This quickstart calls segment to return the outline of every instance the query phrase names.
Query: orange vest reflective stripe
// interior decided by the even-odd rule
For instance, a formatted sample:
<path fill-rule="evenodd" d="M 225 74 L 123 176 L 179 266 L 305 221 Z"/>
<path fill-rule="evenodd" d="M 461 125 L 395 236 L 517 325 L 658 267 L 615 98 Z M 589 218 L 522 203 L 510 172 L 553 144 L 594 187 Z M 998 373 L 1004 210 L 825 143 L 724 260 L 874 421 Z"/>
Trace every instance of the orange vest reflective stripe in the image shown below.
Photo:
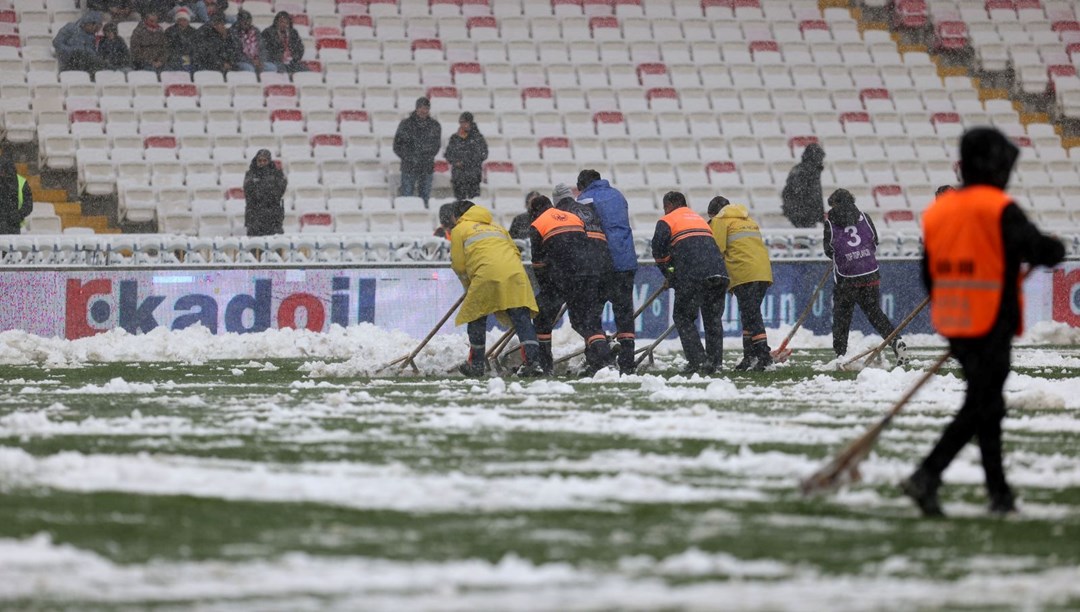
<path fill-rule="evenodd" d="M 710 227 L 705 219 L 688 207 L 682 206 L 665 215 L 661 220 L 669 226 L 671 233 L 671 245 L 673 246 L 682 240 L 695 236 L 703 236 L 713 240 L 713 235 Z"/>
<path fill-rule="evenodd" d="M 938 332 L 949 338 L 968 338 L 982 336 L 990 331 L 999 313 L 1005 278 L 1005 255 L 1001 224 L 1003 209 L 1013 201 L 1004 191 L 990 186 L 977 185 L 945 193 L 934 201 L 923 216 L 924 240 L 932 282 L 931 301 L 931 320 Z M 1018 287 L 1021 311 L 1021 327 L 1023 305 L 1022 290 Z"/>
<path fill-rule="evenodd" d="M 550 237 L 569 232 L 576 232 L 585 233 L 584 222 L 574 214 L 554 208 L 548 208 L 531 224 L 539 233 L 545 243 Z"/>

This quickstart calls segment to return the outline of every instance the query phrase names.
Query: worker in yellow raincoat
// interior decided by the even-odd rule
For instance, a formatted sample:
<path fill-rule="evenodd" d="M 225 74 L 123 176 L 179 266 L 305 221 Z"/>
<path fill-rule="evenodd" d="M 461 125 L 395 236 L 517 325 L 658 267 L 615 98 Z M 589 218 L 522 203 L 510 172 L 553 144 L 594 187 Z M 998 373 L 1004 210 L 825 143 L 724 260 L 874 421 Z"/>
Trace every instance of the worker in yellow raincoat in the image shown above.
<path fill-rule="evenodd" d="M 513 325 L 524 353 L 524 363 L 518 372 L 518 376 L 538 376 L 542 374 L 539 364 L 539 347 L 532 319 L 539 311 L 531 283 L 522 264 L 520 252 L 505 229 L 493 221 L 491 212 L 466 200 L 454 203 L 451 237 L 451 266 L 466 290 L 466 297 L 456 317 L 456 325 L 467 323 L 470 346 L 469 358 L 458 370 L 466 376 L 482 376 L 486 371 L 486 336 L 488 315 L 496 314 L 501 323 Z"/>

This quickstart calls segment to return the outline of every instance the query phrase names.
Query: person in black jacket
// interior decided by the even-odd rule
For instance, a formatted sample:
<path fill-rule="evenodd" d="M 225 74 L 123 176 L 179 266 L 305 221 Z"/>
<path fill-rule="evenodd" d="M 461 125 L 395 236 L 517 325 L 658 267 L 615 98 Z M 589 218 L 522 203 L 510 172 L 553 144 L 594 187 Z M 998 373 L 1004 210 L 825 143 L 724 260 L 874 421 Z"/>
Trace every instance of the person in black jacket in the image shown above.
<path fill-rule="evenodd" d="M 488 156 L 488 147 L 485 139 L 476 126 L 472 113 L 464 112 L 459 118 L 459 130 L 451 136 L 445 151 L 445 160 L 451 164 L 451 182 L 455 199 L 475 199 L 480 196 L 480 185 L 482 178 L 482 165 Z"/>
<path fill-rule="evenodd" d="M 118 26 L 114 23 L 108 23 L 103 28 L 103 36 L 98 42 L 98 56 L 103 62 L 105 69 L 125 71 L 132 69 L 132 62 L 131 55 L 126 42 L 118 35 Z"/>
<path fill-rule="evenodd" d="M 833 260 L 835 288 L 832 334 L 834 352 L 838 358 L 846 354 L 851 321 L 855 305 L 859 306 L 873 327 L 884 339 L 896 329 L 880 306 L 880 274 L 876 254 L 879 239 L 873 220 L 856 208 L 854 196 L 846 189 L 838 189 L 827 199 L 830 207 L 824 226 L 823 244 L 825 255 Z M 898 336 L 890 342 L 898 365 L 903 366 L 907 362 L 906 343 Z"/>
<path fill-rule="evenodd" d="M 534 321 L 540 348 L 539 366 L 545 374 L 553 373 L 553 358 L 551 350 L 551 336 L 556 317 L 563 304 L 566 303 L 571 326 L 586 342 L 586 367 L 582 374 L 589 376 L 609 364 L 611 356 L 606 336 L 602 330 L 598 268 L 592 253 L 584 222 L 572 213 L 555 208 L 546 196 L 540 195 L 530 200 L 530 213 L 533 219 L 530 234 L 533 269 L 540 291 L 536 298 L 540 311 Z"/>
<path fill-rule="evenodd" d="M 525 196 L 524 202 L 526 211 L 515 216 L 508 231 L 511 237 L 516 240 L 525 240 L 529 239 L 529 234 L 532 221 L 529 205 L 532 199 L 541 194 L 537 191 L 530 191 Z"/>
<path fill-rule="evenodd" d="M 165 30 L 169 48 L 169 58 L 167 64 L 167 70 L 176 70 L 193 71 L 195 53 L 198 42 L 198 31 L 190 25 L 191 14 L 186 8 L 180 8 L 174 15 L 174 24 Z"/>
<path fill-rule="evenodd" d="M 305 50 L 302 40 L 293 25 L 292 19 L 288 12 L 282 10 L 276 14 L 271 26 L 262 31 L 263 48 L 266 54 L 267 61 L 277 67 L 278 72 L 289 72 L 308 71 L 303 61 Z"/>
<path fill-rule="evenodd" d="M 441 146 L 441 126 L 430 114 L 430 101 L 425 96 L 417 99 L 414 112 L 399 123 L 393 142 L 393 151 L 401 160 L 400 166 L 401 180 L 399 196 L 410 196 L 417 195 L 422 198 L 426 206 L 429 201 L 434 171 L 434 160 Z"/>
<path fill-rule="evenodd" d="M 1002 390 L 1009 372 L 1012 337 L 1021 331 L 1023 322 L 1020 281 L 1020 262 L 1051 267 L 1064 260 L 1065 250 L 1061 242 L 1040 232 L 1005 191 L 1020 150 L 1001 133 L 991 128 L 975 128 L 965 133 L 960 142 L 962 188 L 944 193 L 924 212 L 924 252 L 922 262 L 923 279 L 931 297 L 931 319 L 937 330 L 948 338 L 951 353 L 960 363 L 968 384 L 963 406 L 946 427 L 940 439 L 912 475 L 901 483 L 902 492 L 911 498 L 926 517 L 943 515 L 938 496 L 942 473 L 969 440 L 978 439 L 991 513 L 1002 515 L 1016 511 L 1014 495 L 1005 478 L 1001 437 L 1005 406 Z"/>
<path fill-rule="evenodd" d="M 262 149 L 254 156 L 244 181 L 244 191 L 246 203 L 244 221 L 248 236 L 263 236 L 283 233 L 284 209 L 283 198 L 287 185 L 287 181 L 283 173 L 274 164 L 269 150 Z"/>
<path fill-rule="evenodd" d="M 33 194 L 30 186 L 26 179 L 18 174 L 13 160 L 8 155 L 1 155 L 0 160 L 0 234 L 21 234 L 21 226 L 23 222 L 31 213 L 33 209 Z"/>
<path fill-rule="evenodd" d="M 725 293 L 729 282 L 724 261 L 708 224 L 700 215 L 689 209 L 684 195 L 679 192 L 667 192 L 663 198 L 665 216 L 658 221 L 652 240 L 652 252 L 655 261 L 674 291 L 673 318 L 687 362 L 683 374 L 700 373 L 707 376 L 717 373 L 722 367 L 723 343 L 723 329 L 722 320 L 725 303 Z M 706 338 L 705 348 L 702 347 L 697 325 L 700 312 Z"/>
<path fill-rule="evenodd" d="M 823 221 L 824 215 L 824 206 L 822 192 L 821 175 L 824 169 L 823 161 L 826 153 L 818 143 L 810 143 L 802 153 L 802 161 L 794 166 L 790 172 L 781 194 L 783 213 L 796 228 L 807 228 Z"/>
<path fill-rule="evenodd" d="M 195 51 L 194 64 L 195 70 L 203 70 L 218 71 L 224 73 L 238 69 L 238 64 L 244 59 L 237 39 L 230 35 L 223 15 L 214 15 L 209 22 L 198 29 L 198 43 Z"/>

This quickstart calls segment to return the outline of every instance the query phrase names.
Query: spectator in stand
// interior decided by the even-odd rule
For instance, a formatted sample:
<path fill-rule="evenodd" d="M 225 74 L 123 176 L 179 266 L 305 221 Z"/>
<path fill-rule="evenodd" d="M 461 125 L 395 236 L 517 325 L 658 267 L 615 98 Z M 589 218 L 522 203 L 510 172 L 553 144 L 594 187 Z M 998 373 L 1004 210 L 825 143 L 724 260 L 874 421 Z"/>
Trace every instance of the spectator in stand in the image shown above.
<path fill-rule="evenodd" d="M 537 191 L 529 191 L 525 197 L 525 211 L 513 218 L 509 232 L 512 238 L 516 240 L 528 240 L 530 237 L 530 231 L 532 220 L 530 210 L 530 206 L 531 200 L 537 196 L 542 195 Z"/>
<path fill-rule="evenodd" d="M 274 64 L 279 72 L 289 72 L 306 71 L 307 67 L 302 63 L 305 50 L 302 40 L 293 25 L 292 19 L 288 12 L 281 11 L 276 14 L 272 25 L 262 32 L 263 45 L 268 61 Z"/>
<path fill-rule="evenodd" d="M 103 36 L 98 42 L 98 56 L 103 63 L 105 69 L 122 71 L 126 72 L 132 68 L 132 61 L 131 54 L 126 43 L 119 35 L 117 25 L 110 22 L 103 27 Z"/>
<path fill-rule="evenodd" d="M 234 23 L 236 18 L 232 18 L 226 14 L 229 5 L 228 0 L 206 0 L 207 11 L 210 18 L 216 15 L 224 16 L 227 23 Z"/>
<path fill-rule="evenodd" d="M 89 11 L 75 22 L 71 22 L 62 27 L 53 40 L 53 44 L 61 71 L 71 70 L 84 71 L 92 73 L 104 68 L 97 54 L 96 35 L 104 21 L 104 16 L 96 11 Z"/>
<path fill-rule="evenodd" d="M 223 73 L 239 69 L 238 64 L 242 61 L 243 55 L 237 40 L 230 35 L 223 16 L 216 15 L 198 30 L 199 38 L 195 53 L 194 64 L 194 70 L 205 70 L 218 71 Z"/>
<path fill-rule="evenodd" d="M 434 171 L 434 160 L 441 146 L 441 127 L 437 120 L 430 116 L 430 101 L 425 97 L 419 97 L 415 105 L 415 111 L 399 124 L 393 142 L 393 151 L 400 159 L 401 182 L 399 190 L 399 196 L 410 196 L 417 195 L 422 198 L 426 206 L 429 201 Z"/>
<path fill-rule="evenodd" d="M 0 160 L 0 234 L 21 234 L 21 226 L 33 209 L 33 196 L 31 188 L 26 179 L 18 174 L 13 159 L 7 155 L 1 155 Z"/>
<path fill-rule="evenodd" d="M 166 66 L 166 70 L 174 70 L 193 71 L 195 50 L 198 43 L 198 31 L 190 25 L 190 12 L 182 7 L 175 12 L 174 17 L 175 23 L 165 31 L 168 40 L 169 56 Z"/>
<path fill-rule="evenodd" d="M 194 20 L 204 24 L 209 22 L 209 16 L 207 4 L 204 0 L 175 0 L 174 19 L 175 21 L 175 13 L 181 10 L 187 10 Z"/>
<path fill-rule="evenodd" d="M 108 14 L 110 21 L 114 22 L 137 18 L 132 0 L 88 0 L 87 7 L 89 10 L 98 11 Z"/>
<path fill-rule="evenodd" d="M 822 193 L 821 176 L 824 169 L 823 161 L 826 155 L 822 147 L 816 143 L 810 143 L 802 153 L 802 161 L 794 166 L 790 172 L 781 194 L 783 215 L 787 217 L 794 227 L 801 228 L 813 227 L 824 222 L 824 202 Z"/>
<path fill-rule="evenodd" d="M 472 113 L 464 111 L 459 118 L 459 130 L 451 136 L 445 151 L 445 158 L 451 165 L 451 182 L 455 199 L 461 200 L 478 198 L 480 194 L 480 185 L 482 178 L 482 165 L 488 156 L 488 147 L 485 139 L 476 126 Z"/>
<path fill-rule="evenodd" d="M 144 18 L 150 14 L 154 14 L 158 16 L 159 20 L 165 20 L 171 18 L 175 2 L 174 0 L 135 0 L 134 5 L 135 10 Z"/>
<path fill-rule="evenodd" d="M 257 152 L 245 176 L 244 191 L 246 201 L 244 223 L 248 236 L 265 236 L 283 233 L 284 209 L 283 197 L 287 186 L 287 180 L 281 170 L 276 167 L 269 150 L 263 149 Z"/>
<path fill-rule="evenodd" d="M 158 13 L 148 12 L 134 30 L 131 36 L 131 56 L 134 69 L 139 70 L 152 70 L 159 72 L 164 69 L 169 59 L 169 40 L 164 29 L 160 26 Z"/>
<path fill-rule="evenodd" d="M 235 40 L 243 56 L 237 63 L 237 68 L 244 71 L 261 73 L 266 72 L 276 72 L 277 68 L 274 64 L 267 61 L 260 30 L 253 25 L 252 15 L 248 11 L 240 10 L 237 15 L 236 21 L 229 31 L 230 36 Z"/>

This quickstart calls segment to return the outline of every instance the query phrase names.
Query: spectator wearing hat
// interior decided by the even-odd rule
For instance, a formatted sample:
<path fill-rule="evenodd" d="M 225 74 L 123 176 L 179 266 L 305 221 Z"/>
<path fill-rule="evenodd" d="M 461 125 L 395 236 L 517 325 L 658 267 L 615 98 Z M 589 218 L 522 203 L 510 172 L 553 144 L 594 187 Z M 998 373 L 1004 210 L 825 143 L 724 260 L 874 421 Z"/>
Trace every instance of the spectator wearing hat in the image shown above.
<path fill-rule="evenodd" d="M 119 36 L 117 24 L 110 22 L 103 27 L 103 36 L 98 42 L 98 56 L 104 65 L 105 69 L 122 71 L 126 72 L 132 68 L 132 57 L 126 42 Z"/>
<path fill-rule="evenodd" d="M 291 73 L 308 70 L 303 63 L 303 58 L 305 51 L 303 43 L 297 31 L 293 26 L 293 20 L 287 11 L 281 11 L 276 14 L 272 26 L 262 31 L 262 40 L 267 60 L 275 66 L 278 72 L 287 72 Z"/>
<path fill-rule="evenodd" d="M 169 54 L 166 69 L 175 70 L 193 71 L 195 51 L 198 44 L 198 31 L 190 25 L 191 13 L 185 8 L 180 8 L 174 14 L 175 23 L 165 31 L 168 42 Z"/>
<path fill-rule="evenodd" d="M 430 101 L 425 97 L 421 97 L 416 100 L 415 110 L 399 124 L 393 142 L 393 151 L 400 159 L 401 182 L 399 190 L 399 196 L 410 196 L 417 195 L 422 198 L 426 206 L 429 201 L 434 171 L 434 160 L 441 146 L 441 127 L 437 120 L 430 116 Z"/>
<path fill-rule="evenodd" d="M 53 40 L 53 44 L 61 71 L 73 70 L 91 72 L 103 69 L 104 65 L 97 55 L 96 36 L 104 21 L 104 15 L 96 11 L 89 11 L 76 21 L 69 23 L 62 27 Z"/>
<path fill-rule="evenodd" d="M 204 0 L 176 0 L 176 8 L 174 11 L 174 21 L 176 11 L 185 10 L 189 11 L 190 18 L 200 23 L 208 23 L 210 18 L 207 5 Z"/>
<path fill-rule="evenodd" d="M 238 65 L 244 57 L 238 42 L 235 38 L 230 35 L 223 16 L 217 14 L 197 31 L 199 37 L 194 60 L 195 70 L 204 70 L 217 71 L 223 73 L 239 69 Z"/>
<path fill-rule="evenodd" d="M 169 45 L 169 39 L 164 28 L 159 23 L 159 15 L 155 12 L 147 12 L 140 23 L 136 27 L 131 36 L 131 56 L 134 69 L 139 70 L 153 70 L 159 72 L 165 68 L 170 58 Z"/>
<path fill-rule="evenodd" d="M 451 136 L 445 151 L 445 158 L 451 165 L 451 182 L 455 199 L 460 200 L 480 197 L 480 185 L 482 178 L 482 165 L 488 156 L 488 147 L 485 139 L 478 129 L 470 112 L 463 112 L 459 118 L 459 130 Z"/>
<path fill-rule="evenodd" d="M 237 15 L 236 21 L 229 31 L 230 35 L 236 42 L 243 57 L 237 62 L 237 68 L 244 71 L 253 72 L 277 72 L 277 66 L 268 61 L 260 30 L 254 26 L 251 13 L 245 10 L 240 10 Z"/>

